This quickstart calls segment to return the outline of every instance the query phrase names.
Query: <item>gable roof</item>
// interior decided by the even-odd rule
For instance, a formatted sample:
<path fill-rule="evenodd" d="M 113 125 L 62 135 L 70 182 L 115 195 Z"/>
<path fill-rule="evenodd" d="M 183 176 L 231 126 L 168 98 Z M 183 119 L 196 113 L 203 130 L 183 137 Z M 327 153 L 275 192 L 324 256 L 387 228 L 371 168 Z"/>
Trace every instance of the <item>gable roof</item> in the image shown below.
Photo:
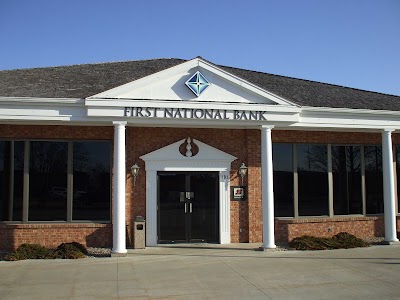
<path fill-rule="evenodd" d="M 153 59 L 147 60 L 103 63 L 27 69 L 0 71 L 0 97 L 32 97 L 55 98 L 85 98 L 172 67 L 187 61 L 180 59 Z M 229 67 L 223 66 L 217 66 L 220 68 L 277 95 L 287 99 L 301 106 L 385 110 L 400 111 L 400 96 L 389 95 L 312 81 Z"/>

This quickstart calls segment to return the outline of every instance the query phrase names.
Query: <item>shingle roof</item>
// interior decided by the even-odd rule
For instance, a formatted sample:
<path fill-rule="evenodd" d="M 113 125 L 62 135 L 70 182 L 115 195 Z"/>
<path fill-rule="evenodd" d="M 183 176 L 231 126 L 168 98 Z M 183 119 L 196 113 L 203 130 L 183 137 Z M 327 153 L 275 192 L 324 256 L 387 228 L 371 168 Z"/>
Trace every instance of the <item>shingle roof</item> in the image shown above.
<path fill-rule="evenodd" d="M 67 66 L 0 71 L 0 96 L 7 97 L 34 97 L 57 98 L 85 98 L 177 65 L 186 61 L 179 59 L 156 59 L 148 60 L 75 65 Z M 224 66 L 218 66 L 229 72 L 301 106 L 367 109 L 400 111 L 400 96 L 389 95 L 312 81 L 299 79 Z"/>
<path fill-rule="evenodd" d="M 285 98 L 301 106 L 363 109 L 400 111 L 400 96 L 391 95 L 368 91 L 352 88 L 312 81 L 264 73 L 233 68 L 224 68 L 231 73 L 243 78 L 267 90 Z"/>
<path fill-rule="evenodd" d="M 176 59 L 157 59 L 153 60 L 133 61 L 90 64 L 85 64 L 66 66 L 0 71 L 0 96 L 9 97 L 37 97 L 60 98 L 85 98 L 135 80 L 174 66 L 184 62 L 184 60 Z"/>

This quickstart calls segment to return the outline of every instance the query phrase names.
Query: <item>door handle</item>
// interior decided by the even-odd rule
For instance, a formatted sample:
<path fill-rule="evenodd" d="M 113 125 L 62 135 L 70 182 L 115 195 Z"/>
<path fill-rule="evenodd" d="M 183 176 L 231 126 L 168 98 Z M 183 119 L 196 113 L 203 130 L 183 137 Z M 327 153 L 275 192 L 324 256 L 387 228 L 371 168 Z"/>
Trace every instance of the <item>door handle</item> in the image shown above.
<path fill-rule="evenodd" d="M 194 198 L 194 192 L 186 192 L 186 195 L 185 195 L 188 200 L 189 200 L 193 198 Z"/>
<path fill-rule="evenodd" d="M 188 204 L 190 205 L 190 213 L 192 213 L 192 203 Z"/>
<path fill-rule="evenodd" d="M 187 212 L 187 203 L 185 203 L 185 215 Z"/>

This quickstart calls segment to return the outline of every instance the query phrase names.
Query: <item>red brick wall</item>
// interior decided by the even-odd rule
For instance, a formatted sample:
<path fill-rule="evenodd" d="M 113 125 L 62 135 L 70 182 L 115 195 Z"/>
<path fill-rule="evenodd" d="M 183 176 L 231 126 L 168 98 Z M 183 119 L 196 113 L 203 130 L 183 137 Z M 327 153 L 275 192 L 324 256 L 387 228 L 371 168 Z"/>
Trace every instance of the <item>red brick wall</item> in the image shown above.
<path fill-rule="evenodd" d="M 308 235 L 322 237 L 331 237 L 336 234 L 342 232 L 347 232 L 361 238 L 384 237 L 384 223 L 383 216 L 373 216 L 369 217 L 346 217 L 324 218 L 309 218 L 285 220 L 275 220 L 275 226 L 276 242 L 285 242 L 290 241 L 294 238 L 304 235 Z"/>
<path fill-rule="evenodd" d="M 112 247 L 112 224 L 77 224 L 65 223 L 63 224 L 16 224 L 12 225 L 0 224 L 0 249 L 10 250 L 15 249 L 22 244 L 27 243 L 39 244 L 51 248 L 55 248 L 62 243 L 69 242 L 78 242 L 89 247 Z"/>
<path fill-rule="evenodd" d="M 247 204 L 248 202 L 249 225 L 249 242 L 257 242 L 262 241 L 262 203 L 261 180 L 261 134 L 260 130 L 249 130 L 247 136 L 247 144 L 248 166 L 248 176 L 246 177 L 248 185 L 248 197 Z"/>
<path fill-rule="evenodd" d="M 92 139 L 103 140 L 113 140 L 113 127 L 101 126 L 96 127 L 80 126 L 65 126 L 55 125 L 51 126 L 29 125 L 31 126 L 23 125 L 0 125 L 0 138 L 30 139 L 50 139 L 73 140 L 87 139 L 88 140 Z"/>
<path fill-rule="evenodd" d="M 340 132 L 318 131 L 308 131 L 286 130 L 272 130 L 272 139 L 274 143 L 303 143 L 346 144 L 381 144 L 381 133 L 371 133 L 349 132 Z M 399 140 L 400 134 L 398 135 L 394 135 L 394 142 Z"/>

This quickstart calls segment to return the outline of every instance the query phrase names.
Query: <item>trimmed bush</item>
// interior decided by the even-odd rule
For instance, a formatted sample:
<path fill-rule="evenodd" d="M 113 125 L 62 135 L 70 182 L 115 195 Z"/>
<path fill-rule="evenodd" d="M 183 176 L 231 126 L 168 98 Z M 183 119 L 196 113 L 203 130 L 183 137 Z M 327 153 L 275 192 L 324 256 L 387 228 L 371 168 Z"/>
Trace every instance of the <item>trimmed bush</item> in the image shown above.
<path fill-rule="evenodd" d="M 353 235 L 346 232 L 341 232 L 332 237 L 332 241 L 333 239 L 339 246 L 340 244 L 340 248 L 346 248 L 344 249 L 350 248 L 365 247 L 369 246 L 369 244 L 361 239 Z"/>
<path fill-rule="evenodd" d="M 327 238 L 323 238 L 305 235 L 300 237 L 295 238 L 289 243 L 289 247 L 298 250 L 321 250 L 332 249 L 331 240 L 332 239 Z"/>
<path fill-rule="evenodd" d="M 340 249 L 344 249 L 362 247 L 366 247 L 370 245 L 364 241 L 346 232 L 342 232 L 330 238 L 316 237 L 307 235 L 295 238 L 289 243 L 290 248 L 298 250 L 321 250 Z"/>
<path fill-rule="evenodd" d="M 5 260 L 12 261 L 22 260 L 29 259 L 53 259 L 57 258 L 62 259 L 73 259 L 84 258 L 88 253 L 86 247 L 79 243 L 75 242 L 69 243 L 63 243 L 58 246 L 55 250 L 45 248 L 45 247 L 35 244 L 22 244 L 18 249 L 11 253 L 7 254 L 4 258 Z"/>
<path fill-rule="evenodd" d="M 18 260 L 33 259 L 52 259 L 56 258 L 54 252 L 51 250 L 37 244 L 22 244 L 22 245 L 18 247 L 15 251 L 5 256 L 5 260 L 14 261 Z"/>
<path fill-rule="evenodd" d="M 72 242 L 68 243 L 62 243 L 59 247 L 63 245 L 71 245 L 75 247 L 75 248 L 81 252 L 86 255 L 88 254 L 88 251 L 86 247 L 80 243 L 76 242 Z"/>
<path fill-rule="evenodd" d="M 83 258 L 86 256 L 85 255 L 81 249 L 81 245 L 83 248 L 84 246 L 78 243 L 61 243 L 57 248 L 54 252 L 55 252 L 55 256 L 58 258 L 65 259 L 74 259 Z M 87 251 L 85 247 L 84 250 L 87 254 Z"/>

